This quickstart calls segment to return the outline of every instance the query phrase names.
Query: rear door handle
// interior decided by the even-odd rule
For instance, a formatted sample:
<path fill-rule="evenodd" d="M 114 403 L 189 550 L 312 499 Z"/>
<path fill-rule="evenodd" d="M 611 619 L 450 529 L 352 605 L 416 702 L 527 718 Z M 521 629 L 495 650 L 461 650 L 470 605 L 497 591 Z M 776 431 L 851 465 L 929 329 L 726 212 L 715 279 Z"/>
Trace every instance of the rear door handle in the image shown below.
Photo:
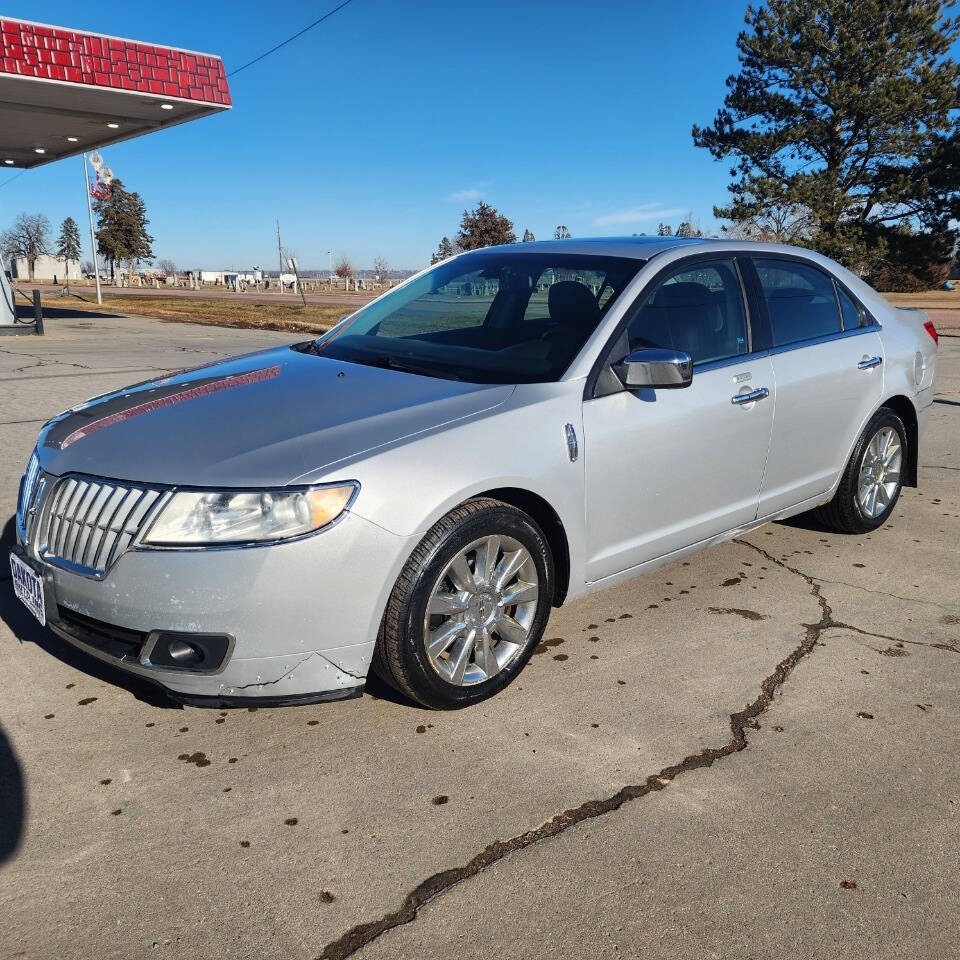
<path fill-rule="evenodd" d="M 769 396 L 769 389 L 765 387 L 761 387 L 751 391 L 734 395 L 731 399 L 731 403 L 735 405 L 741 405 L 754 402 L 758 400 L 764 399 Z"/>
<path fill-rule="evenodd" d="M 858 362 L 858 369 L 870 369 L 879 366 L 882 362 L 882 357 L 874 356 L 873 357 L 865 358 Z"/>

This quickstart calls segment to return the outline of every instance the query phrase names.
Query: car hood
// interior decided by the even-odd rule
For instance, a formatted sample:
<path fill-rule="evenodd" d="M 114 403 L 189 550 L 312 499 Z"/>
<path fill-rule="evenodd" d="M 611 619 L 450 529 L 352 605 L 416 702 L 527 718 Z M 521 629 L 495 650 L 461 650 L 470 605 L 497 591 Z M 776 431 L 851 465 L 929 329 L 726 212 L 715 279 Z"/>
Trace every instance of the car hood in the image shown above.
<path fill-rule="evenodd" d="M 41 467 L 53 475 L 76 472 L 138 482 L 203 486 L 281 486 L 298 477 L 497 406 L 509 398 L 514 386 L 468 384 L 329 359 L 298 347 L 287 346 L 232 359 L 142 383 L 87 401 L 51 420 L 40 433 L 38 451 Z"/>

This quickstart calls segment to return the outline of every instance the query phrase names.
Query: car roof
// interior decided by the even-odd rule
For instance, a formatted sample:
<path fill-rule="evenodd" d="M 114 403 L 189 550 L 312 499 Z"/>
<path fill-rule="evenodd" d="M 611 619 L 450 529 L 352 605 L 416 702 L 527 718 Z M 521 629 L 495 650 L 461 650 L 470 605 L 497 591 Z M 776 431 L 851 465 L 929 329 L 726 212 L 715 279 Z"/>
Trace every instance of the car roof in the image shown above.
<path fill-rule="evenodd" d="M 695 252 L 695 248 L 702 248 L 703 252 L 725 252 L 732 246 L 736 251 L 778 253 L 802 256 L 825 264 L 830 262 L 810 250 L 784 244 L 702 237 L 617 236 L 611 237 L 591 237 L 514 243 L 482 248 L 467 253 L 509 252 L 546 254 L 555 253 L 625 257 L 645 261 L 665 251 L 680 252 L 681 248 L 691 248 L 689 252 Z"/>
<path fill-rule="evenodd" d="M 622 237 L 592 237 L 547 240 L 506 244 L 491 247 L 481 248 L 475 252 L 520 252 L 618 256 L 646 260 L 664 250 L 684 245 L 693 245 L 704 242 L 702 238 L 664 237 L 658 236 L 624 236 Z"/>

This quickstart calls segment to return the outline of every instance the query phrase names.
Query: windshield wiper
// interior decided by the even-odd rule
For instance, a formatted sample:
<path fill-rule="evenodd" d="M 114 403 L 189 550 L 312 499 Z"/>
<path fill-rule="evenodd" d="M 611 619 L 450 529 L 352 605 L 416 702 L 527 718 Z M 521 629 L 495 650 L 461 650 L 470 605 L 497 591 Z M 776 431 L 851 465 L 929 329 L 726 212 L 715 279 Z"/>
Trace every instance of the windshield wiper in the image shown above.
<path fill-rule="evenodd" d="M 391 370 L 442 379 L 461 380 L 462 378 L 452 372 L 441 372 L 428 367 L 424 367 L 401 360 L 389 355 L 381 355 L 360 361 L 369 365 L 380 367 Z"/>

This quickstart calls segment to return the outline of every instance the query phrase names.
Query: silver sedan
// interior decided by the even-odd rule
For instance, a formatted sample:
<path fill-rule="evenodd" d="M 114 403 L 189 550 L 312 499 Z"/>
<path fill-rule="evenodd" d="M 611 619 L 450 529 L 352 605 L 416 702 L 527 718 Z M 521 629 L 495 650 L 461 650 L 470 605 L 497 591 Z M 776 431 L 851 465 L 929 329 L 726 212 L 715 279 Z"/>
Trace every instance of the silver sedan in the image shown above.
<path fill-rule="evenodd" d="M 86 402 L 45 424 L 21 485 L 12 565 L 14 589 L 42 623 L 85 652 L 162 685 L 173 697 L 194 704 L 296 703 L 359 695 L 370 667 L 414 701 L 436 708 L 467 706 L 500 691 L 520 672 L 541 638 L 551 608 L 768 522 L 815 508 L 822 523 L 843 532 L 879 529 L 893 511 L 903 485 L 916 486 L 918 446 L 932 396 L 937 333 L 921 312 L 894 309 L 856 276 L 814 252 L 783 246 L 666 237 L 515 244 L 467 253 L 434 266 L 361 309 L 319 339 L 261 352 L 139 384 Z"/>

